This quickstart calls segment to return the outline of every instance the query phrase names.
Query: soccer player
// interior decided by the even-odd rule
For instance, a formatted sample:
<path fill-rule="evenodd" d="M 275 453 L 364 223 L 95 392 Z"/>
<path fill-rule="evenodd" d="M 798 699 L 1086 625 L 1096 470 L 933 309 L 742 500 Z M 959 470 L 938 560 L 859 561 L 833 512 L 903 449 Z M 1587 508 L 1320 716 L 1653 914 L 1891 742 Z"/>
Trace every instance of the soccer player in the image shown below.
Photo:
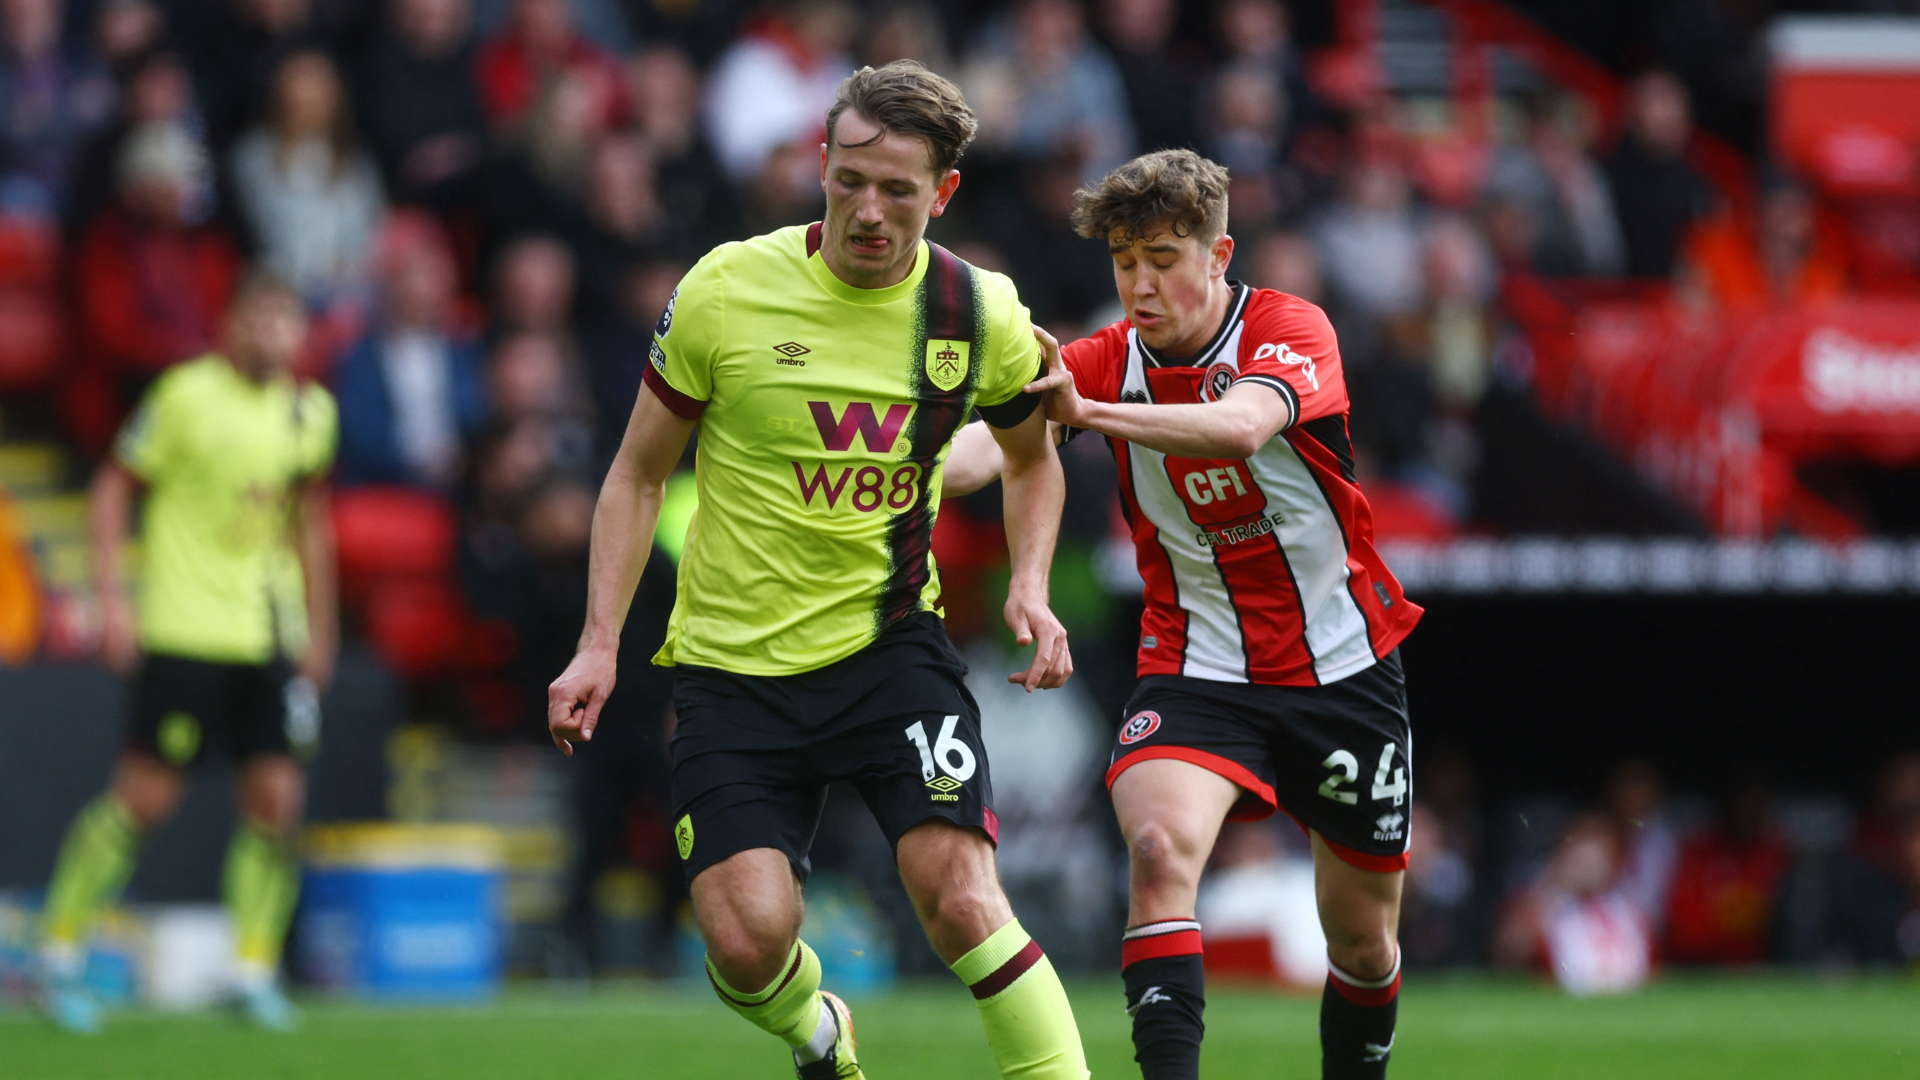
<path fill-rule="evenodd" d="M 98 1029 L 100 1012 L 81 984 L 85 939 L 99 910 L 113 899 L 132 872 L 140 840 L 171 817 L 208 743 L 223 742 L 236 761 L 239 819 L 224 869 L 224 897 L 237 933 L 238 1003 L 252 1022 L 282 1031 L 295 1025 L 295 1011 L 275 983 L 281 950 L 299 887 L 294 835 L 305 801 L 304 763 L 318 746 L 319 692 L 330 678 L 338 644 L 334 575 L 324 482 L 338 436 L 334 400 L 321 386 L 296 383 L 289 372 L 307 330 L 299 295 L 280 279 L 256 273 L 239 286 L 226 317 L 223 351 L 175 367 L 156 379 L 96 474 L 91 491 L 95 577 L 104 617 L 102 653 L 113 670 L 133 677 L 129 726 L 109 789 L 83 809 L 67 833 L 48 893 L 42 943 L 45 1007 L 57 1025 L 83 1033 Z M 137 610 L 130 609 L 119 559 L 134 499 L 143 487 L 143 555 Z"/>
<path fill-rule="evenodd" d="M 994 873 L 995 818 L 977 705 L 962 682 L 966 667 L 943 632 L 930 539 L 939 504 L 940 474 L 952 437 L 976 407 L 1004 458 L 1006 521 L 1013 567 L 1004 616 L 1021 644 L 1035 644 L 1033 665 L 1010 679 L 1030 690 L 1061 685 L 1072 670 L 1064 632 L 1048 607 L 1048 575 L 1064 484 L 1037 394 L 1022 392 L 1043 370 L 1029 316 L 1006 277 L 974 268 L 922 238 L 929 219 L 942 213 L 961 179 L 955 166 L 977 125 L 956 87 L 914 62 L 900 61 L 848 77 L 827 117 L 822 159 L 826 220 L 715 248 L 688 273 L 657 324 L 650 366 L 595 514 L 587 621 L 575 659 L 549 690 L 550 730 L 563 751 L 590 738 L 615 676 L 618 636 L 659 516 L 664 482 L 696 426 L 699 506 L 680 561 L 678 599 L 658 662 L 677 667 L 672 765 L 675 832 L 716 992 L 731 1009 L 788 1045 L 800 1078 L 861 1077 L 847 1006 L 820 988 L 821 962 L 798 936 L 810 846 L 830 781 L 852 782 L 894 847 L 901 876 L 934 948 L 971 991 L 1002 1075 L 1037 1080 L 1082 1080 L 1087 1074 L 1073 1014 L 1052 965 L 1016 920 Z"/>
<path fill-rule="evenodd" d="M 1184 149 L 1137 157 L 1080 194 L 1074 222 L 1081 236 L 1106 240 L 1126 318 L 1060 350 L 1047 338 L 1050 374 L 1027 388 L 1044 391 L 1057 439 L 1090 430 L 1108 438 L 1146 589 L 1138 658 L 1138 682 L 1106 776 L 1130 855 L 1129 926 L 1122 944 L 1123 973 L 1136 1050 L 1145 1080 L 1193 1080 L 1198 1074 L 1204 1000 L 1201 934 L 1195 915 L 1196 886 L 1223 821 L 1257 819 L 1283 808 L 1309 833 L 1330 966 L 1319 1020 L 1325 1078 L 1383 1078 L 1394 1037 L 1399 979 L 1397 924 L 1408 837 L 1410 733 L 1398 647 L 1420 616 L 1374 550 L 1370 510 L 1354 479 L 1341 360 L 1332 329 L 1321 309 L 1296 297 L 1229 281 L 1227 170 Z M 999 465 L 996 446 L 972 428 L 963 433 L 948 464 L 945 493 L 958 495 L 991 481 Z"/>

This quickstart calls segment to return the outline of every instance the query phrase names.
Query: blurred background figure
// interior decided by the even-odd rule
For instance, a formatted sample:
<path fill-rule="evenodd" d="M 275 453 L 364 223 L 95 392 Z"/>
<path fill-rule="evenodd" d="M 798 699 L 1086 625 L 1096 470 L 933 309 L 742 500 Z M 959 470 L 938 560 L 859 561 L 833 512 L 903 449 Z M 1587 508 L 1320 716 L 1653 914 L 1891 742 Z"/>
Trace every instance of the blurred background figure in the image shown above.
<path fill-rule="evenodd" d="M 63 41 L 64 5 L 58 0 L 9 0 L 0 6 L 0 212 L 47 220 L 56 218 L 61 210 L 70 161 L 83 140 L 109 120 L 115 97 L 114 87 L 84 42 Z"/>
<path fill-rule="evenodd" d="M 972 63 L 963 84 L 979 120 L 981 147 L 1030 159 L 1069 158 L 1075 162 L 1079 183 L 1092 183 L 1135 153 L 1136 139 L 1124 81 L 1112 56 L 1088 34 L 1081 8 L 1070 0 L 1021 0 L 1010 13 L 989 23 L 975 48 Z"/>
<path fill-rule="evenodd" d="M 357 305 L 366 299 L 364 286 L 375 233 L 385 206 L 376 166 L 358 144 L 349 105 L 337 69 L 323 52 L 303 51 L 290 54 L 276 71 L 266 121 L 243 136 L 233 148 L 233 182 L 239 205 L 257 241 L 261 260 L 296 286 L 314 310 L 324 312 L 342 304 Z"/>
<path fill-rule="evenodd" d="M 1626 131 L 1605 167 L 1625 246 L 1625 272 L 1632 277 L 1665 279 L 1671 275 L 1684 234 L 1690 225 L 1712 212 L 1714 196 L 1709 184 L 1685 157 L 1694 134 L 1687 88 L 1664 71 L 1650 71 L 1638 77 L 1628 90 Z"/>
<path fill-rule="evenodd" d="M 385 25 L 370 48 L 358 86 L 358 114 L 365 120 L 367 141 L 381 163 L 387 189 L 399 200 L 426 203 L 443 212 L 465 206 L 474 198 L 473 179 L 485 152 L 487 119 L 476 80 L 470 0 L 392 0 Z"/>
<path fill-rule="evenodd" d="M 1771 818 L 1771 791 L 1758 775 L 1750 775 L 1738 780 L 1723 797 L 1713 824 L 1681 845 L 1669 890 L 1662 957 L 1668 962 L 1680 964 L 1752 965 L 1770 958 L 1778 894 L 1790 855 Z"/>
<path fill-rule="evenodd" d="M 154 51 L 129 59 L 122 68 L 120 109 L 113 121 L 93 134 L 78 151 L 67 191 L 64 222 L 67 233 L 77 236 L 113 201 L 116 189 L 115 165 L 130 134 L 146 124 L 168 124 L 190 137 L 205 156 L 205 125 L 197 105 L 191 72 L 182 57 L 169 51 Z M 189 196 L 191 218 L 201 219 L 216 211 L 213 185 L 209 182 Z"/>
<path fill-rule="evenodd" d="M 1509 900 L 1494 934 L 1492 953 L 1495 964 L 1515 968 L 1545 967 L 1565 990 L 1575 994 L 1620 993 L 1641 987 L 1651 972 L 1654 933 L 1640 904 L 1622 889 L 1622 854 L 1619 834 L 1605 816 L 1581 815 L 1569 825 L 1558 848 L 1538 878 Z"/>
<path fill-rule="evenodd" d="M 1607 180 L 1589 153 L 1592 121 L 1579 102 L 1569 96 L 1542 94 L 1528 99 L 1525 142 L 1499 151 L 1486 177 L 1486 192 L 1490 199 L 1508 201 L 1527 221 L 1526 263 L 1534 272 L 1547 276 L 1616 276 L 1626 268 L 1626 253 Z"/>
<path fill-rule="evenodd" d="M 1806 187 L 1791 177 L 1777 174 L 1767 177 L 1751 216 L 1738 215 L 1729 206 L 1691 227 L 1683 240 L 1675 271 L 1682 295 L 1703 308 L 1760 310 L 1783 304 L 1826 302 L 1845 296 L 1849 285 L 1844 241 L 1819 220 L 1816 205 Z"/>
<path fill-rule="evenodd" d="M 426 215 L 404 211 L 387 220 L 379 254 L 383 302 L 368 333 L 345 355 L 335 373 L 335 386 L 340 405 L 341 441 L 337 478 L 340 484 L 396 483 L 450 491 L 465 465 L 465 449 L 488 416 L 480 344 L 458 304 L 456 264 L 439 225 Z"/>
<path fill-rule="evenodd" d="M 513 0 L 506 26 L 481 47 L 477 60 L 477 78 L 488 120 L 497 130 L 520 127 L 553 81 L 563 76 L 578 82 L 587 101 L 586 108 L 606 127 L 620 124 L 628 113 L 625 92 L 616 55 L 582 35 L 575 25 L 573 5 L 567 0 Z"/>
<path fill-rule="evenodd" d="M 857 20 L 853 8 L 839 0 L 798 0 L 770 7 L 746 25 L 740 38 L 717 61 L 710 76 L 703 115 L 717 157 L 736 187 L 755 183 L 802 184 L 801 174 L 818 181 L 817 148 L 824 135 L 824 116 L 833 103 L 840 83 L 854 66 L 848 54 Z M 791 160 L 778 153 L 781 148 L 792 148 L 796 153 Z M 799 158 L 813 163 L 811 169 L 801 169 Z M 777 173 L 785 165 L 794 176 Z"/>

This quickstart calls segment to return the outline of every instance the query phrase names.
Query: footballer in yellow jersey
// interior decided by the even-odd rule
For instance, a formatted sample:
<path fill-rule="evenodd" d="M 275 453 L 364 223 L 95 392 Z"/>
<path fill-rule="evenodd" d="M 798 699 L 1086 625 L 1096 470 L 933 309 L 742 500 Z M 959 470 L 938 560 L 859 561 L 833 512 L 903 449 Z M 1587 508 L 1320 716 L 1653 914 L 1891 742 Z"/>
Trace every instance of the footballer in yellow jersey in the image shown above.
<path fill-rule="evenodd" d="M 1002 1074 L 1037 1080 L 1084 1080 L 1087 1074 L 1072 1012 L 1045 953 L 1021 928 L 995 878 L 992 846 L 998 834 L 978 707 L 963 681 L 967 669 L 944 632 L 931 544 L 944 461 L 955 433 L 977 409 L 1005 454 L 1006 522 L 1013 565 L 1005 616 L 1019 641 L 1036 645 L 1032 667 L 1010 678 L 1031 690 L 1060 685 L 1072 670 L 1064 633 L 1048 607 L 1046 581 L 1065 483 L 1030 382 L 1042 373 L 1030 319 L 1007 278 L 974 268 L 922 237 L 960 183 L 956 163 L 976 126 L 956 87 L 914 62 L 904 61 L 851 75 L 828 116 L 822 167 L 826 219 L 713 250 L 686 276 L 659 322 L 645 382 L 596 510 L 586 626 L 575 659 L 549 691 L 549 728 L 563 751 L 588 742 L 615 677 L 619 629 L 652 543 L 665 480 L 696 427 L 698 504 L 682 556 L 676 607 L 658 662 L 676 667 L 676 729 L 671 745 L 675 838 L 707 949 L 707 975 L 727 1006 L 788 1045 L 801 1080 L 860 1078 L 847 1006 L 820 988 L 820 961 L 798 936 L 808 854 L 830 782 L 851 782 L 894 846 L 903 881 L 933 945 L 973 994 Z"/>
<path fill-rule="evenodd" d="M 337 635 L 325 487 L 337 436 L 335 402 L 322 387 L 297 383 L 288 371 L 306 333 L 305 311 L 299 296 L 281 280 L 261 273 L 243 282 L 228 311 L 222 352 L 176 366 L 155 380 L 96 476 L 92 494 L 96 579 L 104 613 L 103 652 L 111 667 L 133 676 L 130 723 L 111 787 L 80 813 L 68 832 L 48 894 L 42 949 L 47 1012 L 60 1026 L 85 1031 L 98 1027 L 98 1011 L 79 980 L 87 931 L 132 871 L 139 840 L 172 816 L 192 770 L 210 745 L 223 744 L 236 764 L 239 819 L 225 867 L 225 899 L 236 930 L 238 993 L 247 1015 L 263 1026 L 284 1030 L 294 1024 L 294 1011 L 276 984 L 277 965 L 299 887 L 294 837 L 304 801 L 304 763 L 317 747 L 319 695 L 330 673 Z M 143 489 L 143 556 L 136 607 L 129 613 L 118 563 L 136 493 Z"/>

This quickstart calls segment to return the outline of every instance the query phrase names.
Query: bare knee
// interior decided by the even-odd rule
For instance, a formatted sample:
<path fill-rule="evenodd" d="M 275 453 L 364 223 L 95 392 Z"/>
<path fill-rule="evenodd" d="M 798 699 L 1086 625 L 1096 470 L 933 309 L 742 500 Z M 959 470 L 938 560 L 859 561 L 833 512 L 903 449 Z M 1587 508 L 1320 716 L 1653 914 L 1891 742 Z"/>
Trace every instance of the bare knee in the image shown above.
<path fill-rule="evenodd" d="M 269 838 L 278 841 L 291 837 L 299 825 L 303 815 L 305 786 L 303 769 L 288 758 L 263 758 L 250 763 L 243 769 L 238 797 L 240 812 L 251 825 Z"/>
<path fill-rule="evenodd" d="M 1362 980 L 1378 980 L 1389 976 L 1398 960 L 1398 948 L 1395 936 L 1382 926 L 1361 931 L 1342 931 L 1336 927 L 1325 927 L 1330 961 L 1342 970 Z"/>
<path fill-rule="evenodd" d="M 948 883 L 938 890 L 934 896 L 929 920 L 933 925 L 929 928 L 935 940 L 977 943 L 989 937 L 1005 920 L 1002 916 L 1010 914 L 1007 902 L 995 883 L 988 881 L 957 881 Z"/>
<path fill-rule="evenodd" d="M 1196 889 L 1202 857 L 1182 849 L 1173 832 L 1160 822 L 1150 820 L 1133 829 L 1128 841 L 1131 876 L 1136 889 L 1161 893 Z"/>
<path fill-rule="evenodd" d="M 771 984 L 780 976 L 792 950 L 794 934 L 781 932 L 773 925 L 723 916 L 702 926 L 709 961 L 727 984 L 743 992 L 756 992 Z"/>
<path fill-rule="evenodd" d="M 789 957 L 804 912 L 799 887 L 784 856 L 768 848 L 740 853 L 698 874 L 692 884 L 693 905 L 711 965 L 726 984 L 742 992 L 756 992 L 776 981 Z"/>
<path fill-rule="evenodd" d="M 185 780 L 179 770 L 154 760 L 131 756 L 122 760 L 116 772 L 112 786 L 113 794 L 127 810 L 138 830 L 149 831 L 166 823 L 173 816 L 184 793 Z"/>

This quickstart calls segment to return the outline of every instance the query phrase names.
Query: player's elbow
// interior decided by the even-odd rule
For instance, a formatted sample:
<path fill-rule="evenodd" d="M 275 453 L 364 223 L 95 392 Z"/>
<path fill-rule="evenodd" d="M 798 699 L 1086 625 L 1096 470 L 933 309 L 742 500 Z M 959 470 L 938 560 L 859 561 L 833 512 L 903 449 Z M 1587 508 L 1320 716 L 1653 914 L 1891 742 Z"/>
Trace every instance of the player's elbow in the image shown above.
<path fill-rule="evenodd" d="M 1231 458 L 1248 458 L 1254 456 L 1269 437 L 1261 418 L 1256 415 L 1234 415 L 1217 434 L 1219 442 L 1219 456 Z"/>

